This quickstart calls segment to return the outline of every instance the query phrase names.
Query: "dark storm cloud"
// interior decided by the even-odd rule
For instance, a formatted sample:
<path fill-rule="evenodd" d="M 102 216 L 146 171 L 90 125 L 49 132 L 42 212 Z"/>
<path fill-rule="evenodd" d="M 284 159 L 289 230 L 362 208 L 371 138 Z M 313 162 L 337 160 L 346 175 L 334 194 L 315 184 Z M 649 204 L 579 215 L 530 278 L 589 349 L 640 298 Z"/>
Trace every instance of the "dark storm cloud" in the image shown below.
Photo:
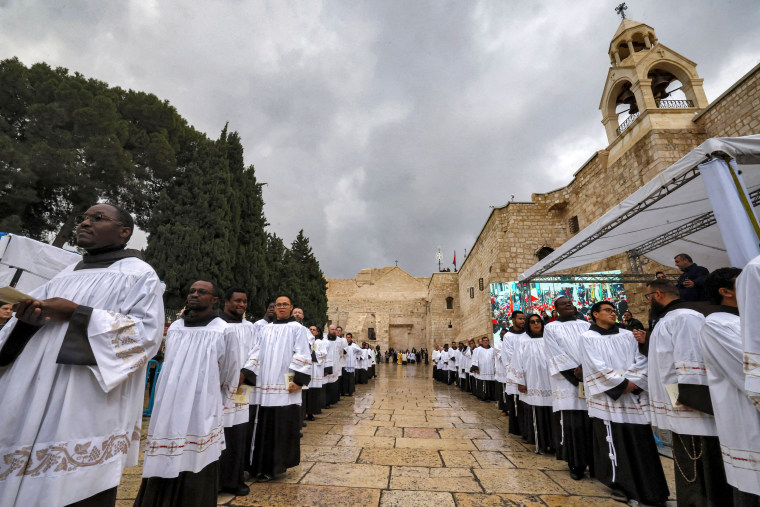
<path fill-rule="evenodd" d="M 26 64 L 43 61 L 121 86 L 149 91 L 169 100 L 188 121 L 214 138 L 227 122 L 243 136 L 247 162 L 255 165 L 259 179 L 265 182 L 266 211 L 272 230 L 289 241 L 303 227 L 328 277 L 351 277 L 362 268 L 390 265 L 395 261 L 414 275 L 425 276 L 435 268 L 435 248 L 442 244 L 445 264 L 449 266 L 455 248 L 460 266 L 465 248 L 470 248 L 493 206 L 564 186 L 585 160 L 607 145 L 598 105 L 609 62 L 606 51 L 619 22 L 613 11 L 616 2 L 347 2 L 123 2 L 0 2 L 0 58 L 17 56 Z M 662 3 L 651 1 L 633 3 L 628 16 L 655 27 L 659 41 L 698 63 L 709 99 L 713 99 L 758 62 L 760 8 L 755 0 L 715 4 L 706 0 Z"/>

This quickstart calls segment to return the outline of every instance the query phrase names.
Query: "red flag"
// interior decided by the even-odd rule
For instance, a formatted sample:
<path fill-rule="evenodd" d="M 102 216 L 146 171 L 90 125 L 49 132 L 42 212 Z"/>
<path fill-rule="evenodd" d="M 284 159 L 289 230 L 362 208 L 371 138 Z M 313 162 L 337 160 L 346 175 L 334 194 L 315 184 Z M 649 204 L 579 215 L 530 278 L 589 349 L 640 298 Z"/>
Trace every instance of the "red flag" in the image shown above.
<path fill-rule="evenodd" d="M 453 264 L 455 268 L 456 266 L 456 253 L 454 250 L 454 255 Z"/>

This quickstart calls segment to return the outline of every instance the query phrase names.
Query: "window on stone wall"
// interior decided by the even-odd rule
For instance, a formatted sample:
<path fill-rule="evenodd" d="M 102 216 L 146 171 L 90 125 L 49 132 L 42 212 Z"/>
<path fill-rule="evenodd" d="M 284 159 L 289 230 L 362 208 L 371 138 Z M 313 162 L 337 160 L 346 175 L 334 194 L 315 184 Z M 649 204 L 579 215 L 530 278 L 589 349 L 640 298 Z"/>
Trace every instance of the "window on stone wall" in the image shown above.
<path fill-rule="evenodd" d="M 376 340 L 375 329 L 373 328 L 368 328 L 368 336 L 369 340 L 373 341 Z"/>
<path fill-rule="evenodd" d="M 474 298 L 474 288 L 472 287 L 469 288 L 470 298 Z"/>
<path fill-rule="evenodd" d="M 453 297 L 447 297 L 446 300 L 446 309 L 450 310 L 453 309 L 453 301 L 454 301 Z"/>
<path fill-rule="evenodd" d="M 536 256 L 538 260 L 542 260 L 554 251 L 551 247 L 545 246 L 541 248 L 536 252 Z"/>
<path fill-rule="evenodd" d="M 575 233 L 579 232 L 579 223 L 577 215 L 572 217 L 569 220 L 569 229 L 571 234 L 575 234 Z"/>
<path fill-rule="evenodd" d="M 479 282 L 478 283 L 480 292 L 484 290 L 484 280 L 483 278 L 479 278 Z"/>

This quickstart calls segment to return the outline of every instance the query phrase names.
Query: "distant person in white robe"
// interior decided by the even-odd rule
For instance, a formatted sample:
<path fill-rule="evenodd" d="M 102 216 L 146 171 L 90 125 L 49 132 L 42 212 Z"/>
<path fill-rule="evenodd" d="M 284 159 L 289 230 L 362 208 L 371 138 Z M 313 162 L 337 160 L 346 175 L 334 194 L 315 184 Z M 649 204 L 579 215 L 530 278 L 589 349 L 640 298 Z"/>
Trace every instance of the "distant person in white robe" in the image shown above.
<path fill-rule="evenodd" d="M 311 385 L 311 379 L 308 384 L 302 386 L 301 393 L 302 402 L 300 409 L 302 427 L 307 427 L 306 418 L 307 399 L 310 383 Z M 304 314 L 302 308 L 294 307 L 291 313 L 292 318 L 301 325 L 304 325 Z M 309 349 L 312 354 L 312 374 L 313 372 L 313 364 L 316 360 L 315 354 L 311 348 L 312 344 L 312 336 L 310 332 L 307 335 L 309 339 Z M 303 439 L 303 433 L 299 432 L 299 437 Z"/>
<path fill-rule="evenodd" d="M 269 480 L 300 463 L 300 449 L 299 434 L 301 426 L 300 407 L 302 399 L 300 389 L 310 381 L 312 361 L 307 329 L 290 317 L 293 306 L 288 296 L 278 296 L 275 306 L 275 320 L 261 329 L 257 343 L 243 369 L 246 382 L 261 388 L 261 400 L 257 416 L 252 454 L 252 475 L 259 481 Z"/>
<path fill-rule="evenodd" d="M 344 384 L 348 382 L 348 379 L 343 378 L 343 374 L 346 363 L 346 357 L 345 348 L 347 345 L 347 341 L 343 333 L 344 333 L 342 327 L 338 326 L 336 328 L 336 340 L 338 344 L 337 348 L 338 352 L 340 368 L 338 370 L 338 401 L 340 401 L 340 397 L 344 390 Z"/>
<path fill-rule="evenodd" d="M 251 461 L 250 450 L 252 447 L 253 432 L 261 397 L 261 389 L 257 387 L 253 386 L 251 392 L 249 410 L 249 419 L 246 436 L 246 446 L 247 452 L 246 461 L 246 471 L 251 472 Z M 264 316 L 260 319 L 255 321 L 253 324 L 255 328 L 255 336 L 254 343 L 258 338 L 260 330 L 275 319 L 275 302 L 271 301 L 267 306 Z"/>
<path fill-rule="evenodd" d="M 514 348 L 518 342 L 520 337 L 525 331 L 526 316 L 522 311 L 516 310 L 511 315 L 511 319 L 512 325 L 502 339 L 501 358 L 508 373 L 511 364 Z M 507 410 L 509 420 L 508 433 L 517 435 L 521 434 L 519 422 L 517 398 L 518 392 L 517 384 L 507 375 L 504 390 L 506 398 L 505 403 Z"/>
<path fill-rule="evenodd" d="M 647 358 L 639 351 L 638 344 L 631 331 L 621 328 L 616 324 L 617 314 L 615 306 L 609 300 L 594 303 L 589 313 L 594 323 L 582 336 L 582 348 L 585 393 L 590 417 L 593 425 L 595 477 L 609 487 L 622 492 L 628 500 L 650 505 L 664 504 L 668 499 L 669 491 L 660 459 L 649 422 L 649 406 L 647 374 Z"/>
<path fill-rule="evenodd" d="M 554 418 L 559 414 L 560 431 L 558 446 L 558 456 L 566 460 L 570 469 L 570 477 L 575 480 L 582 480 L 587 466 L 593 477 L 593 453 L 592 449 L 593 437 L 591 422 L 589 418 L 585 400 L 579 394 L 578 387 L 583 378 L 582 368 L 581 337 L 591 325 L 586 321 L 576 319 L 577 310 L 567 296 L 561 296 L 555 299 L 555 308 L 558 313 L 558 320 L 547 323 L 544 332 L 544 338 L 552 382 Z"/>
<path fill-rule="evenodd" d="M 727 481 L 734 489 L 734 506 L 760 505 L 760 418 L 759 405 L 746 395 L 743 366 L 742 339 L 740 328 L 740 320 L 735 281 L 742 271 L 737 268 L 721 268 L 710 273 L 705 282 L 705 289 L 712 302 L 718 305 L 707 317 L 699 335 L 699 341 L 706 368 L 709 387 Z M 740 311 L 757 312 L 757 300 L 753 300 L 751 307 L 743 307 Z"/>
<path fill-rule="evenodd" d="M 481 345 L 473 351 L 470 371 L 473 373 L 476 380 L 476 395 L 482 402 L 495 401 L 496 397 L 494 376 L 495 368 L 495 359 L 494 350 L 490 345 L 490 339 L 486 336 L 481 339 Z"/>
<path fill-rule="evenodd" d="M 760 312 L 753 311 L 760 300 L 760 255 L 748 263 L 743 269 L 742 273 L 737 280 L 737 299 L 740 315 L 744 364 L 745 388 L 746 395 L 753 401 L 756 407 L 760 410 Z"/>
<path fill-rule="evenodd" d="M 705 322 L 703 314 L 691 307 L 701 308 L 704 303 L 684 302 L 680 300 L 678 288 L 667 280 L 658 279 L 648 283 L 646 296 L 650 303 L 652 313 L 656 318 L 656 323 L 651 331 L 648 351 L 649 369 L 648 377 L 652 425 L 671 432 L 676 490 L 679 505 L 730 505 L 733 493 L 726 479 L 705 366 L 699 344 L 699 334 Z"/>
<path fill-rule="evenodd" d="M 460 343 L 459 349 L 460 353 L 460 361 L 457 366 L 458 368 L 459 386 L 462 391 L 468 391 L 468 374 L 471 357 L 470 348 L 463 343 Z"/>
<path fill-rule="evenodd" d="M 438 361 L 440 356 L 440 352 L 438 344 L 434 345 L 434 349 L 431 355 L 431 358 L 433 362 L 433 371 L 432 375 L 434 379 L 438 380 Z"/>
<path fill-rule="evenodd" d="M 146 365 L 159 349 L 162 337 L 164 314 L 162 297 L 164 288 L 154 270 L 142 260 L 139 251 L 124 249 L 135 227 L 132 217 L 122 209 L 108 204 L 96 204 L 77 219 L 76 241 L 86 252 L 80 262 L 67 268 L 30 294 L 34 299 L 19 303 L 15 314 L 0 331 L 0 490 L 0 506 L 113 506 L 116 501 L 116 491 L 124 467 L 136 465 L 139 451 Z"/>
<path fill-rule="evenodd" d="M 246 496 L 250 491 L 244 480 L 244 474 L 248 452 L 246 438 L 249 422 L 249 406 L 251 397 L 250 392 L 244 404 L 228 396 L 224 401 L 224 428 L 226 447 L 220 458 L 220 490 L 240 496 Z M 240 367 L 245 362 L 255 343 L 257 328 L 249 321 L 244 318 L 248 305 L 247 292 L 242 288 L 230 288 L 225 293 L 223 310 L 219 313 L 219 317 L 230 325 L 231 330 L 235 332 L 238 338 Z"/>
<path fill-rule="evenodd" d="M 167 507 L 176 505 L 201 507 L 215 505 L 219 486 L 220 467 L 218 462 L 225 446 L 223 409 L 226 400 L 234 395 L 239 382 L 241 362 L 239 336 L 213 309 L 218 299 L 218 290 L 210 281 L 198 281 L 193 283 L 188 291 L 186 309 L 181 318 L 172 323 L 167 333 L 165 358 L 158 381 L 155 402 L 148 430 L 143 467 L 143 478 L 135 503 L 138 507 Z"/>
<path fill-rule="evenodd" d="M 494 333 L 493 338 L 492 346 L 494 350 L 495 364 L 495 371 L 494 375 L 495 385 L 495 393 L 497 400 L 497 407 L 503 414 L 507 414 L 505 391 L 505 386 L 507 379 L 507 374 L 504 362 L 501 356 L 502 352 L 502 344 L 503 336 L 507 333 L 507 329 L 501 327 L 498 333 Z"/>
<path fill-rule="evenodd" d="M 346 333 L 347 346 L 343 348 L 346 355 L 346 365 L 344 369 L 344 380 L 341 385 L 345 389 L 341 394 L 344 396 L 353 396 L 356 382 L 366 384 L 367 366 L 367 351 L 352 341 L 353 337 L 352 333 Z"/>
<path fill-rule="evenodd" d="M 329 325 L 327 334 L 325 337 L 325 342 L 328 352 L 325 365 L 325 385 L 326 403 L 325 408 L 331 408 L 332 405 L 338 403 L 340 399 L 340 388 L 338 371 L 341 369 L 340 362 L 340 351 L 338 350 L 341 344 L 337 337 L 337 327 L 334 325 Z"/>
<path fill-rule="evenodd" d="M 310 343 L 313 353 L 312 372 L 307 395 L 306 420 L 313 421 L 317 418 L 313 417 L 322 413 L 322 409 L 325 405 L 324 374 L 325 359 L 328 353 L 327 347 L 323 338 L 322 330 L 319 326 L 313 325 L 309 327 L 311 336 Z"/>

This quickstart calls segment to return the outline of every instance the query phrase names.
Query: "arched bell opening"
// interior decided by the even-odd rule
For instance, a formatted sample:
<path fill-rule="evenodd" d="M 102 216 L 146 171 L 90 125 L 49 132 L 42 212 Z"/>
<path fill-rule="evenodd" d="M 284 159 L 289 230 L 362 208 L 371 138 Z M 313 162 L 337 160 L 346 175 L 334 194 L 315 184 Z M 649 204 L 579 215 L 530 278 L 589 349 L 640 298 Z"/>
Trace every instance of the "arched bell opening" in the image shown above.
<path fill-rule="evenodd" d="M 631 41 L 632 39 L 632 45 L 634 49 L 634 52 L 639 52 L 650 48 L 645 39 L 645 35 L 641 33 L 637 33 L 632 36 Z"/>
<path fill-rule="evenodd" d="M 679 108 L 694 107 L 695 102 L 694 97 L 690 97 L 685 93 L 682 81 L 679 76 L 667 69 L 658 67 L 651 69 L 648 73 L 648 77 L 651 81 L 651 91 L 658 108 Z"/>
<path fill-rule="evenodd" d="M 618 124 L 618 135 L 634 121 L 639 116 L 639 106 L 636 100 L 636 98 L 631 88 L 632 86 L 630 82 L 625 82 L 615 98 L 615 113 L 617 114 Z"/>

